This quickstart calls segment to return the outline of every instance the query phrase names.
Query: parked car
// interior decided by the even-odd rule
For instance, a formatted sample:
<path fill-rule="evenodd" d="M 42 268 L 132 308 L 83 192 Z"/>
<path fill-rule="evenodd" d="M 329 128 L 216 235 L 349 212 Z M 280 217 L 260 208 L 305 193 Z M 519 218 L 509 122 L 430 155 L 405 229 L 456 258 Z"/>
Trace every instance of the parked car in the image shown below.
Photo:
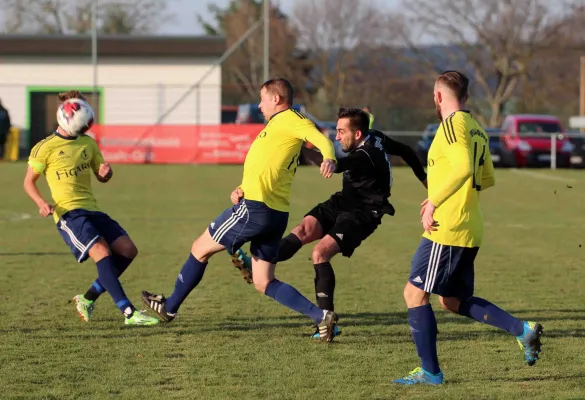
<path fill-rule="evenodd" d="M 224 124 L 231 124 L 236 122 L 238 110 L 238 106 L 234 106 L 224 105 L 222 106 L 221 107 L 221 123 Z"/>
<path fill-rule="evenodd" d="M 421 139 L 417 142 L 416 152 L 422 164 L 426 167 L 428 152 L 431 144 L 440 124 L 436 123 L 427 125 Z M 500 166 L 501 159 L 500 146 L 500 129 L 496 128 L 487 128 L 485 130 L 489 137 L 489 146 L 493 164 L 497 167 Z"/>
<path fill-rule="evenodd" d="M 569 167 L 571 155 L 574 147 L 570 140 L 563 134 L 564 130 L 561 121 L 556 117 L 548 115 L 525 114 L 507 115 L 501 127 L 502 135 L 500 140 L 502 164 L 509 167 L 549 167 L 551 160 L 551 134 L 557 134 L 556 147 L 556 166 L 561 167 Z"/>
<path fill-rule="evenodd" d="M 427 165 L 427 160 L 428 152 L 438 128 L 440 124 L 435 123 L 433 124 L 429 124 L 425 129 L 420 139 L 417 143 L 415 151 L 422 165 L 425 166 Z"/>
<path fill-rule="evenodd" d="M 585 134 L 581 133 L 579 129 L 566 132 L 572 134 L 568 137 L 573 145 L 573 149 L 570 159 L 571 167 L 576 168 L 585 168 Z"/>

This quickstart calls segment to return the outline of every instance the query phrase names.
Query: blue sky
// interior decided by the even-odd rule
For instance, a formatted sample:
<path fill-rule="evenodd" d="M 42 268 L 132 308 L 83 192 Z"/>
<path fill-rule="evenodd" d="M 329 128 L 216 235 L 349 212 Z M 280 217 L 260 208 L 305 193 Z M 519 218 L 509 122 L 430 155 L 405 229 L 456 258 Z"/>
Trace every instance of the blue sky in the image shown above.
<path fill-rule="evenodd" d="M 201 14 L 204 16 L 210 16 L 207 12 L 207 4 L 212 3 L 222 7 L 228 4 L 230 0 L 168 0 L 168 10 L 175 15 L 174 20 L 166 24 L 160 29 L 160 33 L 172 35 L 193 35 L 202 34 L 203 32 L 197 21 L 196 14 Z M 289 12 L 293 9 L 294 0 L 273 0 L 273 2 L 279 4 L 285 13 Z M 397 4 L 400 0 L 384 0 L 383 3 L 391 7 Z"/>

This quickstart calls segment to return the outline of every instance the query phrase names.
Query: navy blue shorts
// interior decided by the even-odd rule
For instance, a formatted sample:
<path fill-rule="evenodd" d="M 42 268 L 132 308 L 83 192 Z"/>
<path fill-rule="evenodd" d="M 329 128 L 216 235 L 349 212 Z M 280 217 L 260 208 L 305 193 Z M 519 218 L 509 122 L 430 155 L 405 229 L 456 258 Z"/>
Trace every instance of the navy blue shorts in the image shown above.
<path fill-rule="evenodd" d="M 412 260 L 409 282 L 424 291 L 446 297 L 456 297 L 465 301 L 474 295 L 474 262 L 480 247 L 471 248 L 442 245 L 425 238 L 423 238 Z"/>
<path fill-rule="evenodd" d="M 57 224 L 57 229 L 75 257 L 80 263 L 86 260 L 90 249 L 98 240 L 101 236 L 110 245 L 116 240 L 123 236 L 127 236 L 127 232 L 115 221 L 106 214 L 101 212 L 76 209 L 68 212 L 62 215 Z"/>
<path fill-rule="evenodd" d="M 286 231 L 289 213 L 272 209 L 262 202 L 242 199 L 239 204 L 225 210 L 209 225 L 208 230 L 214 241 L 224 246 L 231 255 L 247 242 L 250 242 L 250 251 L 252 255 L 264 261 L 272 263 L 277 263 L 279 243 Z"/>

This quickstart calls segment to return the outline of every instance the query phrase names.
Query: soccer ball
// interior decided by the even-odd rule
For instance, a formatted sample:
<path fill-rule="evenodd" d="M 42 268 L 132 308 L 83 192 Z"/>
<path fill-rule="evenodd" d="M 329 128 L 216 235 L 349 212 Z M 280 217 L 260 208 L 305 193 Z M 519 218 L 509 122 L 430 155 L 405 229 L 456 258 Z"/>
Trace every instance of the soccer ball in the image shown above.
<path fill-rule="evenodd" d="M 57 121 L 59 126 L 70 136 L 75 137 L 86 132 L 93 124 L 94 120 L 94 114 L 93 110 L 89 104 L 83 100 L 75 98 L 64 101 L 58 108 L 57 113 Z"/>

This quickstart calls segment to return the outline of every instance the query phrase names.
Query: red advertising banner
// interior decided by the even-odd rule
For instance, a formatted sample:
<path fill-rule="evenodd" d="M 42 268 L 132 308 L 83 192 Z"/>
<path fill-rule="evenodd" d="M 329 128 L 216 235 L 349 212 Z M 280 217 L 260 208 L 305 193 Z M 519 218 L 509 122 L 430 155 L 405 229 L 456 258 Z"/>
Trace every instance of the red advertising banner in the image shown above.
<path fill-rule="evenodd" d="M 266 125 L 262 124 L 249 124 L 243 125 L 226 124 L 213 126 L 193 125 L 159 125 L 155 126 L 119 125 L 93 125 L 90 133 L 96 140 L 106 161 L 110 163 L 157 164 L 183 164 L 187 163 L 208 164 L 242 164 L 253 141 Z"/>

